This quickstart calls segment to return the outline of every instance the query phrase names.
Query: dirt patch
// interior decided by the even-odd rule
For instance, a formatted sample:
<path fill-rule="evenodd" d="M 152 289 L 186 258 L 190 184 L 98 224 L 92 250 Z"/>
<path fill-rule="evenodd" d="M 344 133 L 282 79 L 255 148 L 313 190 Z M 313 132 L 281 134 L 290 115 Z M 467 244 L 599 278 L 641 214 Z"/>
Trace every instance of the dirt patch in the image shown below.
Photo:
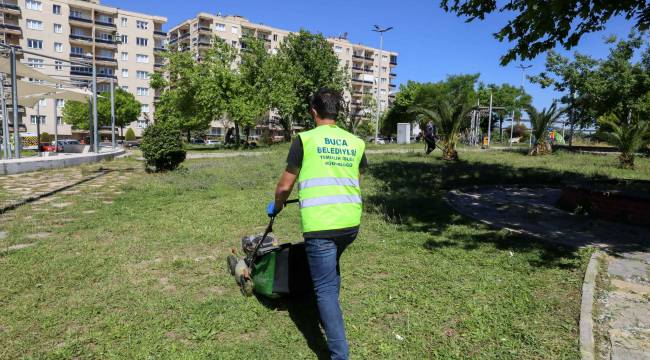
<path fill-rule="evenodd" d="M 42 239 L 46 238 L 50 236 L 50 233 L 46 232 L 39 232 L 37 233 L 32 234 L 25 236 L 29 239 Z"/>

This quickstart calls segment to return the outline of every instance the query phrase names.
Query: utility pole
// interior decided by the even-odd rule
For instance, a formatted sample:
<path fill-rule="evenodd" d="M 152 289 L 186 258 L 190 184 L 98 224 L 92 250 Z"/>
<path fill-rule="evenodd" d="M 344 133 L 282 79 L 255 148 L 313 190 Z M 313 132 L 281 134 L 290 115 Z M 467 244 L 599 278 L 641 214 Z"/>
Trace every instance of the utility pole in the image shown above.
<path fill-rule="evenodd" d="M 6 99 L 4 89 L 4 75 L 0 74 L 0 99 L 2 108 L 2 112 L 3 120 L 2 118 L 3 142 L 3 151 L 4 159 L 9 159 L 11 156 L 11 151 L 9 147 L 9 134 L 8 115 L 6 103 Z"/>
<path fill-rule="evenodd" d="M 15 158 L 20 158 L 20 146 L 19 123 L 18 104 L 17 85 L 16 54 L 16 48 L 12 46 L 11 48 L 10 55 L 11 79 L 12 83 L 12 105 L 13 115 L 14 137 L 14 142 Z"/>
<path fill-rule="evenodd" d="M 489 116 L 488 119 L 488 134 L 487 132 L 488 139 L 487 144 L 488 148 L 489 148 L 491 141 L 491 128 L 492 122 L 491 124 L 492 118 L 492 113 L 493 99 L 493 95 L 494 94 L 490 93 Z"/>
<path fill-rule="evenodd" d="M 378 144 L 378 139 L 380 115 L 381 106 L 380 95 L 381 76 L 383 53 L 383 34 L 388 31 L 394 28 L 392 27 L 382 28 L 377 25 L 374 25 L 374 29 L 372 31 L 380 33 L 380 44 L 379 61 L 377 73 L 378 74 L 377 79 L 376 98 L 377 106 L 376 117 L 375 140 L 375 144 Z"/>
<path fill-rule="evenodd" d="M 521 64 L 516 67 L 522 70 L 522 77 L 521 88 L 523 93 L 525 90 L 524 86 L 525 84 L 525 74 L 526 70 L 532 67 L 532 65 L 527 65 Z M 531 125 L 531 132 L 529 138 L 529 145 L 532 146 L 532 123 Z M 523 110 L 522 113 L 523 115 Z"/>
<path fill-rule="evenodd" d="M 57 101 L 54 97 L 53 102 L 53 108 L 54 128 L 54 143 L 55 153 L 58 153 L 58 120 L 57 105 Z"/>
<path fill-rule="evenodd" d="M 98 130 L 98 125 L 97 102 L 97 81 L 96 66 L 93 58 L 92 67 L 92 82 L 93 100 L 92 98 L 93 112 L 92 114 L 93 118 L 93 139 L 90 141 L 93 141 L 93 146 L 94 152 L 99 153 Z"/>
<path fill-rule="evenodd" d="M 114 151 L 116 147 L 115 130 L 115 108 L 114 87 L 114 78 L 115 77 L 111 76 L 110 81 L 110 86 L 111 108 L 111 133 L 112 147 Z"/>
<path fill-rule="evenodd" d="M 514 110 L 512 110 L 511 117 L 511 126 L 510 137 L 509 146 L 512 146 L 513 133 L 514 125 L 514 118 L 515 114 Z"/>

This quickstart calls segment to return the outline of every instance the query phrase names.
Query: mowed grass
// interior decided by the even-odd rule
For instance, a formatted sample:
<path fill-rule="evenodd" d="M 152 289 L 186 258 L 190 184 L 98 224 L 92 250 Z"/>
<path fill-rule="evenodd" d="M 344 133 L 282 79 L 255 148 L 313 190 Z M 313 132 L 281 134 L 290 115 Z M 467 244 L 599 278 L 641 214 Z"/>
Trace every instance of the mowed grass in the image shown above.
<path fill-rule="evenodd" d="M 243 297 L 225 269 L 225 256 L 242 236 L 262 232 L 267 220 L 264 209 L 271 197 L 285 158 L 285 147 L 278 147 L 271 153 L 256 157 L 189 160 L 181 171 L 165 174 L 130 173 L 127 179 L 119 182 L 111 204 L 89 199 L 100 189 L 90 187 L 74 195 L 75 203 L 63 209 L 36 212 L 33 204 L 17 209 L 13 220 L 0 223 L 8 234 L 7 245 L 35 241 L 24 238 L 31 232 L 46 231 L 50 235 L 29 248 L 0 255 L 0 358 L 81 358 L 288 359 L 315 358 L 326 351 L 313 304 L 305 299 L 272 302 Z M 639 159 L 637 172 L 614 169 L 615 157 L 563 154 L 533 159 L 514 153 L 461 152 L 462 160 L 458 165 L 441 162 L 438 152 L 429 158 L 416 154 L 378 154 L 369 156 L 371 167 L 362 180 L 365 206 L 361 235 L 342 256 L 342 301 L 352 358 L 529 359 L 579 359 L 577 334 L 581 282 L 590 251 L 562 248 L 486 228 L 447 209 L 442 196 L 449 187 L 496 183 L 555 183 L 568 179 L 590 179 L 595 177 L 648 178 L 649 160 Z M 281 212 L 274 231 L 282 241 L 301 242 L 298 210 L 294 205 Z M 120 160 L 109 164 L 113 168 L 133 167 L 133 161 Z"/>

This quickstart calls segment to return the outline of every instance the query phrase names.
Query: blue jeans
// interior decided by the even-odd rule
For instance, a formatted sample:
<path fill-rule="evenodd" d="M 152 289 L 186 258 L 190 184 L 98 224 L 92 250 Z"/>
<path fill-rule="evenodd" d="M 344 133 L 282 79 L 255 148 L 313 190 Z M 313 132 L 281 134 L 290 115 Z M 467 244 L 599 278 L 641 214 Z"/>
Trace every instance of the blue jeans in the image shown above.
<path fill-rule="evenodd" d="M 338 261 L 343 251 L 356 238 L 357 234 L 353 234 L 331 239 L 314 239 L 310 238 L 305 240 L 305 247 L 316 296 L 322 326 L 324 328 L 331 359 L 349 359 L 349 351 L 345 333 L 343 317 L 339 302 L 340 278 Z"/>

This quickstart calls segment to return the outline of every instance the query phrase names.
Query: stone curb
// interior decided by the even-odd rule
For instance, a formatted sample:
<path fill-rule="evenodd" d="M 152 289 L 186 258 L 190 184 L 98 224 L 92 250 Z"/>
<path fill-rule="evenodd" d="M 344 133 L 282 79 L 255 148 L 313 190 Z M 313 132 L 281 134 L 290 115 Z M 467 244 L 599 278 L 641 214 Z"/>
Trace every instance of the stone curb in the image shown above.
<path fill-rule="evenodd" d="M 108 174 L 111 170 L 104 170 L 99 173 L 85 178 L 73 183 L 64 186 L 53 190 L 28 197 L 12 203 L 1 208 L 0 209 L 0 215 L 24 205 L 55 194 L 86 182 L 97 178 L 104 175 Z"/>
<path fill-rule="evenodd" d="M 591 257 L 585 273 L 582 290 L 579 330 L 579 342 L 581 357 L 582 360 L 595 360 L 595 347 L 593 331 L 593 317 L 592 313 L 594 301 L 596 279 L 598 274 L 599 266 L 598 262 L 604 253 L 600 251 L 595 251 Z"/>

